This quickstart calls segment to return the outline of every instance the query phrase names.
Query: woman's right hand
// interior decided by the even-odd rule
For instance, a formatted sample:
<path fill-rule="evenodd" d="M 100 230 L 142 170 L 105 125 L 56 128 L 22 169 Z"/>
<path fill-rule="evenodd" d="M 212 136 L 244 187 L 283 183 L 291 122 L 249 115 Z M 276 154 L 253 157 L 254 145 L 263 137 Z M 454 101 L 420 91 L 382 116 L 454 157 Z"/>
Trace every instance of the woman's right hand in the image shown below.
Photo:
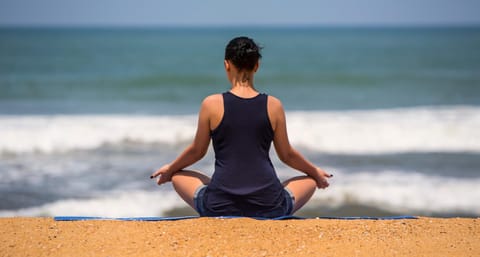
<path fill-rule="evenodd" d="M 316 170 L 316 175 L 315 179 L 317 186 L 317 188 L 322 189 L 324 189 L 329 186 L 329 184 L 327 180 L 327 178 L 329 178 L 333 177 L 333 175 L 328 173 L 320 168 L 317 167 Z"/>
<path fill-rule="evenodd" d="M 173 172 L 170 171 L 170 164 L 169 164 L 162 166 L 162 167 L 154 172 L 150 177 L 152 179 L 158 177 L 157 180 L 157 184 L 159 185 L 163 184 L 167 182 L 170 182 L 172 178 Z"/>

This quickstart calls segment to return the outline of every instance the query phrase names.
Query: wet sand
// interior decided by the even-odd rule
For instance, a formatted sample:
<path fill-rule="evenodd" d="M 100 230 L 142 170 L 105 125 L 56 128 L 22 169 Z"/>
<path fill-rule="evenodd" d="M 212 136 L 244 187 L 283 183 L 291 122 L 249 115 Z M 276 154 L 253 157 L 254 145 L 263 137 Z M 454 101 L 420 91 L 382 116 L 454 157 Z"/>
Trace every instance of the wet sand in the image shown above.
<path fill-rule="evenodd" d="M 247 218 L 229 219 L 202 218 L 189 220 L 152 222 L 142 221 L 69 221 L 57 222 L 50 218 L 0 218 L 0 248 L 1 256 L 183 256 L 243 256 L 402 256 L 480 256 L 480 219 L 468 218 L 434 218 L 423 217 L 413 220 L 339 220 L 317 219 L 273 221 L 261 221 Z"/>

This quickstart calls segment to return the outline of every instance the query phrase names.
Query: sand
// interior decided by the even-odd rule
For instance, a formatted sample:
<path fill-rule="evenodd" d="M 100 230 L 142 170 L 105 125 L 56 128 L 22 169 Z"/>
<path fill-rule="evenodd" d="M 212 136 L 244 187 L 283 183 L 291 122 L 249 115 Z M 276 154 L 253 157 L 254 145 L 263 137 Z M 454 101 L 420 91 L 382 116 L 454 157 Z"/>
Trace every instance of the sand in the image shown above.
<path fill-rule="evenodd" d="M 466 218 L 450 218 L 446 219 L 421 217 L 415 220 L 336 220 L 318 219 L 275 221 L 261 221 L 247 218 L 235 219 L 224 219 L 204 218 L 176 221 L 144 222 L 138 221 L 70 221 L 56 222 L 51 218 L 0 218 L 0 256 L 116 256 L 243 256 L 376 256 L 480 256 L 480 219 Z"/>

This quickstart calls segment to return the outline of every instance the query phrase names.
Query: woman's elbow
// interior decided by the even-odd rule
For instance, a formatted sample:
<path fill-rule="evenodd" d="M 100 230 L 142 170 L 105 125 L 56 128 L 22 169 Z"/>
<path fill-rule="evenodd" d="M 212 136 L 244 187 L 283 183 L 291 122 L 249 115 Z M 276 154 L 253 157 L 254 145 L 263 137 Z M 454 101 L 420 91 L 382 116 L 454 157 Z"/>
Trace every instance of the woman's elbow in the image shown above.
<path fill-rule="evenodd" d="M 190 155 L 194 157 L 194 159 L 199 160 L 203 158 L 206 154 L 208 149 L 206 147 L 205 149 L 200 147 L 198 147 L 194 145 L 192 145 L 189 150 Z"/>
<path fill-rule="evenodd" d="M 294 157 L 295 153 L 293 149 L 288 150 L 290 151 L 286 151 L 278 154 L 278 156 L 281 161 L 286 164 L 289 164 Z"/>

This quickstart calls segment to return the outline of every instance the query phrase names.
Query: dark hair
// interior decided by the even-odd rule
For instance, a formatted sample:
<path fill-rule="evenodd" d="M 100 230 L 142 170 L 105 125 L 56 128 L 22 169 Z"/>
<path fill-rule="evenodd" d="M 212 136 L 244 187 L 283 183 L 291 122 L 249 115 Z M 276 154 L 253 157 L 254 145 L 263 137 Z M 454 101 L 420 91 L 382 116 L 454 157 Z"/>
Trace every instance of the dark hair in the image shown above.
<path fill-rule="evenodd" d="M 239 71 L 245 70 L 249 71 L 253 70 L 259 59 L 262 57 L 260 52 L 261 48 L 250 38 L 242 36 L 243 37 L 237 37 L 231 40 L 226 47 L 225 52 L 225 60 L 231 61 Z"/>

